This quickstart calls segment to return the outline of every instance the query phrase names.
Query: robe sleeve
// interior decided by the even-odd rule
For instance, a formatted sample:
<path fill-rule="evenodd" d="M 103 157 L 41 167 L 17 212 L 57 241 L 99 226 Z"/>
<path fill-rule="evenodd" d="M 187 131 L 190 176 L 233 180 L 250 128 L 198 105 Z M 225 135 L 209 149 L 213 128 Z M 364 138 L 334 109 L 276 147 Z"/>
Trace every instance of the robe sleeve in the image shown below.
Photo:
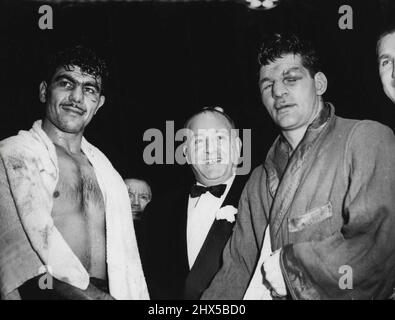
<path fill-rule="evenodd" d="M 244 294 L 255 269 L 263 236 L 267 223 L 262 197 L 261 187 L 262 181 L 266 181 L 264 177 L 265 173 L 262 166 L 255 169 L 248 181 L 242 193 L 238 207 L 238 212 L 234 229 L 231 237 L 226 244 L 223 254 L 223 265 L 216 275 L 208 288 L 202 295 L 202 300 L 239 300 L 243 299 Z M 258 225 L 261 232 L 257 233 L 253 225 Z M 253 212 L 256 216 L 252 216 Z"/>

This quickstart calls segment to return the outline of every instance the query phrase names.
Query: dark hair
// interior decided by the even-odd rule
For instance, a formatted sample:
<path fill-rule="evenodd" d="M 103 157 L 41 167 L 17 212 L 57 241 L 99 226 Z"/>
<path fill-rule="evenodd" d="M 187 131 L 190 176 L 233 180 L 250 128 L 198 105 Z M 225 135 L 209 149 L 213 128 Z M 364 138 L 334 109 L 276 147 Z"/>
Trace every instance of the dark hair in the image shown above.
<path fill-rule="evenodd" d="M 276 33 L 265 38 L 260 49 L 258 56 L 258 61 L 260 66 L 264 66 L 288 54 L 300 55 L 302 59 L 302 64 L 309 72 L 312 77 L 318 72 L 321 71 L 321 66 L 319 57 L 317 52 L 310 41 L 303 40 L 295 34 L 280 34 Z"/>
<path fill-rule="evenodd" d="M 184 125 L 184 128 L 188 128 L 190 124 L 191 121 L 197 116 L 201 114 L 208 113 L 219 114 L 225 118 L 228 122 L 231 128 L 232 129 L 236 129 L 236 127 L 235 122 L 231 119 L 229 115 L 227 115 L 221 107 L 217 106 L 211 106 L 209 107 L 205 107 L 198 111 L 188 118 Z"/>
<path fill-rule="evenodd" d="M 81 70 L 81 72 L 88 74 L 92 76 L 96 79 L 100 77 L 101 79 L 101 95 L 103 92 L 104 85 L 107 80 L 108 76 L 108 71 L 106 63 L 102 58 L 97 55 L 94 51 L 89 48 L 79 45 L 75 46 L 66 48 L 62 50 L 56 52 L 48 59 L 46 71 L 46 78 L 49 84 L 51 81 L 53 76 L 58 68 L 63 67 L 68 71 L 73 66 L 78 66 Z"/>

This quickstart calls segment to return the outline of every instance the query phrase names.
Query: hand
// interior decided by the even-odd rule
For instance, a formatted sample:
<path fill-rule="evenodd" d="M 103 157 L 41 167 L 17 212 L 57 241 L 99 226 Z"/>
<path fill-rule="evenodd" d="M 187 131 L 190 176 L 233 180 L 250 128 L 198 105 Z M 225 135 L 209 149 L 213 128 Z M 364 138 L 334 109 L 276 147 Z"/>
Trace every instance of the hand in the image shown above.
<path fill-rule="evenodd" d="M 273 297 L 283 297 L 287 295 L 286 287 L 283 276 L 281 271 L 280 262 L 280 257 L 281 249 L 279 249 L 266 258 L 263 262 L 261 270 L 263 275 L 263 278 L 267 281 L 271 288 L 271 293 Z"/>

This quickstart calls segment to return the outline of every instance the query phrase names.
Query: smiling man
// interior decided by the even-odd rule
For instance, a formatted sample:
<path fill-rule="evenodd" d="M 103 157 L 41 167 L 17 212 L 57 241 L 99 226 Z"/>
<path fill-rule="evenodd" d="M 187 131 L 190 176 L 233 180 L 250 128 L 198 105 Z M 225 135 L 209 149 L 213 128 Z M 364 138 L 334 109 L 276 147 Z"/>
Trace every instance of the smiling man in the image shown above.
<path fill-rule="evenodd" d="M 156 299 L 199 299 L 202 293 L 207 287 L 220 266 L 222 251 L 231 234 L 234 223 L 238 203 L 242 189 L 246 180 L 245 176 L 235 175 L 241 149 L 241 142 L 236 132 L 234 123 L 222 109 L 218 108 L 206 108 L 192 116 L 185 124 L 186 132 L 184 146 L 184 153 L 195 177 L 195 181 L 176 190 L 170 190 L 160 197 L 156 198 L 147 208 L 148 225 L 147 230 L 149 235 L 147 253 L 147 280 L 151 298 Z"/>
<path fill-rule="evenodd" d="M 389 299 L 395 285 L 395 184 L 395 136 L 389 128 L 377 122 L 346 119 L 336 116 L 334 106 L 324 102 L 323 97 L 327 87 L 327 79 L 321 69 L 317 55 L 311 44 L 294 35 L 275 34 L 264 42 L 259 55 L 260 70 L 259 83 L 262 100 L 270 116 L 281 132 L 268 153 L 265 163 L 254 170 L 243 192 L 239 206 L 239 216 L 232 236 L 224 250 L 222 267 L 203 295 L 203 299 L 241 299 L 250 286 L 263 290 L 269 289 L 274 299 Z M 259 265 L 265 230 L 270 236 L 264 243 L 271 242 L 272 254 L 266 256 Z M 258 279 L 255 284 L 250 284 L 251 278 Z"/>
<path fill-rule="evenodd" d="M 47 79 L 41 82 L 39 89 L 40 100 L 46 107 L 45 119 L 34 122 L 31 131 L 20 131 L 17 136 L 11 137 L 0 142 L 1 169 L 0 174 L 0 210 L 1 214 L 0 239 L 0 286 L 2 299 L 85 299 L 90 300 L 143 299 L 148 297 L 135 237 L 127 189 L 122 179 L 106 157 L 83 137 L 84 130 L 105 101 L 103 90 L 107 75 L 106 63 L 92 51 L 79 45 L 56 53 L 49 62 Z"/>
<path fill-rule="evenodd" d="M 394 67 L 395 59 L 395 25 L 382 32 L 378 40 L 377 45 L 377 52 L 378 58 L 379 72 L 384 91 L 388 98 L 395 104 L 395 65 Z"/>

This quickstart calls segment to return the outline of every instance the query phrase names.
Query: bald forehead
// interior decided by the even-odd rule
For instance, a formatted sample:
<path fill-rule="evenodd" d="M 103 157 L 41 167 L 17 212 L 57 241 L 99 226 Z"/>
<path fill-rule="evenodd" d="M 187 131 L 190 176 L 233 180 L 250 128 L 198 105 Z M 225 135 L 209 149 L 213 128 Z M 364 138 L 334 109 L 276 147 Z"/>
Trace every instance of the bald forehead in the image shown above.
<path fill-rule="evenodd" d="M 128 186 L 129 187 L 135 189 L 141 190 L 150 191 L 150 187 L 149 186 L 145 181 L 136 179 L 126 179 L 125 182 Z"/>
<path fill-rule="evenodd" d="M 233 125 L 226 116 L 225 116 L 219 112 L 211 111 L 205 111 L 192 117 L 187 123 L 186 128 L 193 131 L 199 129 L 229 129 L 227 130 L 233 129 Z"/>

